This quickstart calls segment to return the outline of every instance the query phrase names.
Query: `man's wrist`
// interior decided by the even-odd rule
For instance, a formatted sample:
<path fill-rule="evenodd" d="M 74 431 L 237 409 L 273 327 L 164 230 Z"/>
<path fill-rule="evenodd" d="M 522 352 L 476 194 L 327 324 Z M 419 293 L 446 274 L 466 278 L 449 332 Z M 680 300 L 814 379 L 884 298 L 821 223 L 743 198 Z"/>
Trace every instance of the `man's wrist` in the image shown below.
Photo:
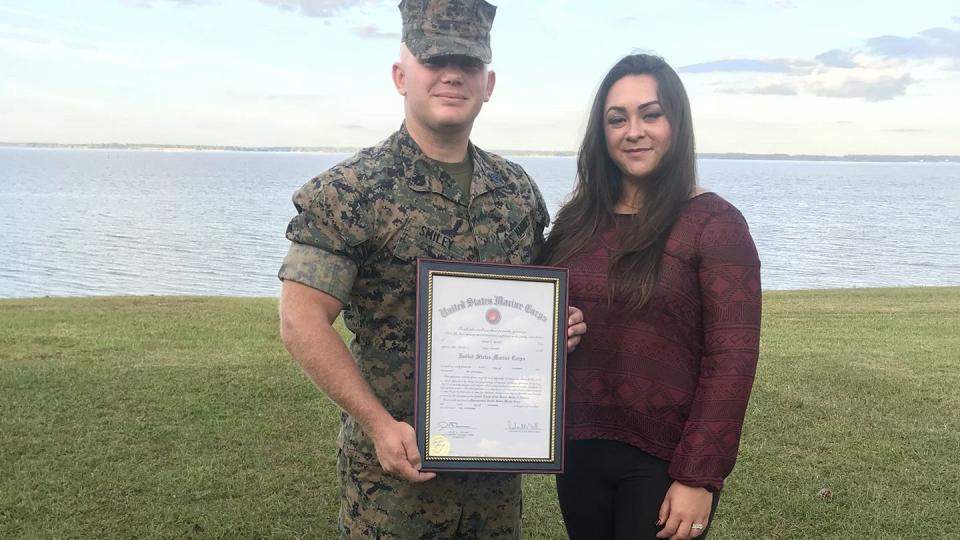
<path fill-rule="evenodd" d="M 393 425 L 396 421 L 386 410 L 380 407 L 380 410 L 375 412 L 368 418 L 361 421 L 361 427 L 371 438 L 376 439 L 383 432 Z"/>

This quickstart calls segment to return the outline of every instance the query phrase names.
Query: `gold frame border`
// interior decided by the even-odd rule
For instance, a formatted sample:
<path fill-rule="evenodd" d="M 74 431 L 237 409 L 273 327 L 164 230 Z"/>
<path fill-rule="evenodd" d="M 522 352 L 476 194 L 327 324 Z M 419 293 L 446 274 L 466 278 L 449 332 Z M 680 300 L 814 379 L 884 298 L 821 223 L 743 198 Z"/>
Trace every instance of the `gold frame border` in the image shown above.
<path fill-rule="evenodd" d="M 446 276 L 545 282 L 553 284 L 554 294 L 553 310 L 554 314 L 552 336 L 557 337 L 560 318 L 560 278 L 524 276 L 443 270 L 428 270 L 427 275 L 427 295 L 426 370 L 424 382 L 425 390 L 424 408 L 425 412 L 424 429 L 424 459 L 451 461 L 502 462 L 529 463 L 550 463 L 556 461 L 555 450 L 559 361 L 558 357 L 560 343 L 554 338 L 551 356 L 552 372 L 549 458 L 521 458 L 499 457 L 436 456 L 430 454 L 430 396 L 432 361 L 432 333 L 433 279 L 435 275 Z"/>

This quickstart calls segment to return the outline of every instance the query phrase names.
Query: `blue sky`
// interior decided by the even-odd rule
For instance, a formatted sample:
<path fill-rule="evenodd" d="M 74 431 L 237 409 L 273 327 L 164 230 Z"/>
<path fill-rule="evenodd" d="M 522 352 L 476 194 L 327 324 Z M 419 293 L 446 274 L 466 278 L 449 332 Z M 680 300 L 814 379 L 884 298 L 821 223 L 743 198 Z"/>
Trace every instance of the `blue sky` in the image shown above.
<path fill-rule="evenodd" d="M 601 77 L 621 56 L 636 51 L 659 53 L 679 71 L 691 98 L 699 152 L 809 153 L 814 154 L 960 154 L 960 116 L 955 103 L 960 93 L 960 3 L 934 0 L 854 2 L 829 0 L 676 0 L 667 2 L 543 0 L 500 0 L 492 37 L 497 86 L 474 128 L 473 141 L 486 148 L 504 150 L 575 150 L 582 135 L 586 111 Z M 400 15 L 393 0 L 0 0 L 0 142 L 103 142 L 277 146 L 368 146 L 389 135 L 402 121 L 402 103 L 390 81 L 390 67 L 399 51 Z"/>

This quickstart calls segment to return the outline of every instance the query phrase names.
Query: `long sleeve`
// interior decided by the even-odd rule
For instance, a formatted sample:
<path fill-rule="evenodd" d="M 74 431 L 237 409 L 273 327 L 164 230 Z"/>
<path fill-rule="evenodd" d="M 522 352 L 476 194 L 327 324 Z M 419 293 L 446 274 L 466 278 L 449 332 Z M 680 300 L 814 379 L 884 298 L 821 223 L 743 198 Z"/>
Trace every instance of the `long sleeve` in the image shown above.
<path fill-rule="evenodd" d="M 732 470 L 736 460 L 746 408 L 751 391 L 759 353 L 761 302 L 760 264 L 755 245 L 743 216 L 734 207 L 730 206 L 711 217 L 705 224 L 697 245 L 700 264 L 698 272 L 703 326 L 703 350 L 695 394 L 679 443 L 674 452 L 669 471 L 672 478 L 686 484 L 717 491 L 722 488 L 724 479 Z"/>

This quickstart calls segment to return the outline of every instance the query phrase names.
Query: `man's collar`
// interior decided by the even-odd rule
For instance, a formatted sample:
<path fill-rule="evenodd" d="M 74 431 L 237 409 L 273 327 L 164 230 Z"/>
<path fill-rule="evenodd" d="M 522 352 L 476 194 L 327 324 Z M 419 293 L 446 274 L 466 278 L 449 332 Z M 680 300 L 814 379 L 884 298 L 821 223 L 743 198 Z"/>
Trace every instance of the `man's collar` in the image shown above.
<path fill-rule="evenodd" d="M 408 171 L 405 175 L 408 179 L 409 186 L 412 190 L 420 192 L 432 192 L 440 194 L 453 201 L 460 201 L 460 191 L 453 180 L 435 162 L 425 155 L 420 147 L 410 134 L 404 122 L 399 131 L 396 142 L 397 146 L 397 153 L 405 170 Z M 463 205 L 469 201 L 469 194 L 464 194 Z"/>
<path fill-rule="evenodd" d="M 460 200 L 460 191 L 453 180 L 436 162 L 425 155 L 404 124 L 402 124 L 396 140 L 397 152 L 405 169 L 412 169 L 415 174 L 408 174 L 410 188 L 416 191 L 438 193 L 453 201 L 459 201 L 466 206 L 472 194 L 464 194 L 464 200 Z M 473 162 L 474 171 L 471 191 L 475 196 L 501 188 L 506 183 L 501 173 L 491 166 L 483 151 L 468 141 L 468 153 Z"/>
<path fill-rule="evenodd" d="M 471 143 L 469 146 L 474 165 L 474 173 L 471 191 L 476 196 L 498 189 L 505 186 L 506 182 L 501 173 L 501 172 L 492 167 L 490 161 L 486 157 L 484 152 L 476 147 Z"/>

